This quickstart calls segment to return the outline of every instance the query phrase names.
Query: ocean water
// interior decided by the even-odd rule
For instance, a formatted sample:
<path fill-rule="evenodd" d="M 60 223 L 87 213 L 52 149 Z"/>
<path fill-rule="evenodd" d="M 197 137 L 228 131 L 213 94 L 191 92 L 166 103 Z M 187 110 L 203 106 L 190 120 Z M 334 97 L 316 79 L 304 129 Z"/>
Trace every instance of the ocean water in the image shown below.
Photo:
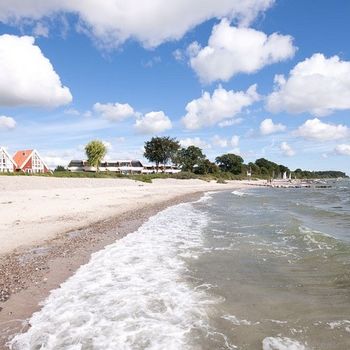
<path fill-rule="evenodd" d="M 9 343 L 10 348 L 23 350 L 154 349 L 221 349 L 304 350 L 308 349 L 343 350 L 350 349 L 350 181 L 330 181 L 331 189 L 252 189 L 209 193 L 196 202 L 173 206 L 152 217 L 136 231 L 93 255 L 89 263 L 83 266 L 58 289 L 53 291 L 45 302 L 41 311 L 34 314 L 30 320 L 31 327 L 26 333 L 18 335 Z"/>

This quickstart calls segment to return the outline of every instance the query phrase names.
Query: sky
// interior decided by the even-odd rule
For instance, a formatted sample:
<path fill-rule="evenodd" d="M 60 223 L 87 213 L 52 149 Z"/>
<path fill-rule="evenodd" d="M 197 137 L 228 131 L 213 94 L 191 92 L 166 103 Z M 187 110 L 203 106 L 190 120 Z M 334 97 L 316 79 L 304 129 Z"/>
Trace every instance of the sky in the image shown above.
<path fill-rule="evenodd" d="M 224 153 L 240 154 L 247 162 L 263 157 L 294 169 L 350 171 L 350 0 L 175 0 L 171 2 L 154 0 L 0 0 L 0 146 L 6 147 L 11 154 L 20 149 L 36 149 L 51 167 L 68 164 L 70 159 L 85 159 L 84 146 L 93 139 L 102 140 L 108 148 L 107 159 L 143 159 L 143 144 L 153 136 L 169 136 L 177 138 L 183 147 L 193 145 L 201 147 L 210 160 Z"/>

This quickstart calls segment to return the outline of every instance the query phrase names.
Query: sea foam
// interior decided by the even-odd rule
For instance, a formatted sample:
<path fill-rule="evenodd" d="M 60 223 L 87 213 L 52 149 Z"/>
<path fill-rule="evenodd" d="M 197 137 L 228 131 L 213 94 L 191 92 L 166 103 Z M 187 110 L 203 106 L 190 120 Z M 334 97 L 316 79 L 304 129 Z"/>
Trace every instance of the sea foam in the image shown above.
<path fill-rule="evenodd" d="M 307 350 L 306 346 L 299 342 L 295 340 L 293 340 L 287 337 L 266 337 L 263 341 L 263 350 Z"/>
<path fill-rule="evenodd" d="M 27 350 L 32 349 L 63 349 L 67 350 L 86 349 L 185 349 L 190 348 L 189 334 L 192 329 L 206 327 L 205 304 L 209 301 L 205 291 L 191 287 L 186 281 L 186 266 L 180 255 L 201 245 L 201 230 L 206 224 L 206 219 L 203 213 L 195 210 L 191 204 L 181 204 L 165 210 L 152 217 L 135 232 L 128 235 L 115 243 L 92 255 L 90 262 L 82 267 L 59 288 L 51 292 L 40 311 L 34 314 L 29 322 L 31 327 L 26 333 L 17 335 L 9 344 L 11 349 Z"/>

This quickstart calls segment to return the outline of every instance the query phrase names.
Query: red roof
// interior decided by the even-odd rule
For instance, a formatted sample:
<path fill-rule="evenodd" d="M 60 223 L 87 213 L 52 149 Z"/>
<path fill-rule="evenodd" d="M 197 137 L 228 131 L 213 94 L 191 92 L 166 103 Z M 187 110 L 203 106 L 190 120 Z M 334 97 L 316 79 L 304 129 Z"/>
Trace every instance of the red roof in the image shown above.
<path fill-rule="evenodd" d="M 23 166 L 23 164 L 31 154 L 34 151 L 32 150 L 18 150 L 13 157 L 13 159 L 19 168 Z"/>

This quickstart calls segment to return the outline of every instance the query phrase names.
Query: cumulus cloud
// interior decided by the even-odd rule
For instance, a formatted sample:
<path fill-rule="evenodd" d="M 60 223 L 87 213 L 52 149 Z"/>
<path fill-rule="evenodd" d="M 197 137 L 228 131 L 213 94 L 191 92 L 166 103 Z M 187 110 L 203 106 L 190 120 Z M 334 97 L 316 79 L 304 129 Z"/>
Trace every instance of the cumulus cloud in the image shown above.
<path fill-rule="evenodd" d="M 190 146 L 194 146 L 198 147 L 202 149 L 207 149 L 211 148 L 211 145 L 205 141 L 198 137 L 193 137 L 195 138 L 187 138 L 179 140 L 181 147 L 186 148 Z"/>
<path fill-rule="evenodd" d="M 341 155 L 345 155 L 350 156 L 350 144 L 340 144 L 336 146 L 334 150 L 336 154 Z"/>
<path fill-rule="evenodd" d="M 218 135 L 214 135 L 211 140 L 213 144 L 214 145 L 218 147 L 225 148 L 230 146 L 235 147 L 237 147 L 239 144 L 240 137 L 237 135 L 233 135 L 231 139 L 229 139 L 222 137 Z"/>
<path fill-rule="evenodd" d="M 163 111 L 159 111 L 155 112 L 150 112 L 141 117 L 138 118 L 134 126 L 137 132 L 143 134 L 154 134 L 163 132 L 172 128 L 172 124 L 170 118 L 165 115 Z"/>
<path fill-rule="evenodd" d="M 103 104 L 99 103 L 95 103 L 93 107 L 93 110 L 104 118 L 109 120 L 118 122 L 127 119 L 127 118 L 135 116 L 136 114 L 134 110 L 129 104 L 113 103 L 109 103 Z"/>
<path fill-rule="evenodd" d="M 256 85 L 251 85 L 246 92 L 242 91 L 236 92 L 232 90 L 227 91 L 220 86 L 214 91 L 211 96 L 209 92 L 204 92 L 200 98 L 193 100 L 187 104 L 186 108 L 187 114 L 181 119 L 187 129 L 198 129 L 203 127 L 215 125 L 227 119 L 232 119 L 246 107 L 251 105 L 260 98 L 256 90 Z"/>
<path fill-rule="evenodd" d="M 295 152 L 291 146 L 286 142 L 282 142 L 280 146 L 280 149 L 283 155 L 290 157 L 295 155 Z"/>
<path fill-rule="evenodd" d="M 296 49 L 293 45 L 293 40 L 291 36 L 286 36 L 274 33 L 269 36 L 262 32 L 250 28 L 246 28 L 230 26 L 230 22 L 224 18 L 220 23 L 214 27 L 207 46 L 203 48 L 199 48 L 196 42 L 196 50 L 193 50 L 193 45 L 189 51 L 190 59 L 190 64 L 202 82 L 209 83 L 218 80 L 227 81 L 235 75 L 239 73 L 253 73 L 270 64 L 285 60 L 294 56 Z"/>
<path fill-rule="evenodd" d="M 339 125 L 330 124 L 321 122 L 318 118 L 313 118 L 315 119 L 308 120 L 296 130 L 295 135 L 303 137 L 306 139 L 320 141 L 325 141 L 336 140 L 348 137 L 350 134 L 350 130 L 347 126 L 339 124 Z"/>
<path fill-rule="evenodd" d="M 274 133 L 281 132 L 285 130 L 286 130 L 286 126 L 280 123 L 273 123 L 272 119 L 266 118 L 268 119 L 263 120 L 260 125 L 260 133 L 263 135 L 268 135 Z"/>
<path fill-rule="evenodd" d="M 13 129 L 16 127 L 16 121 L 11 117 L 4 116 L 0 116 L 0 130 L 3 129 L 8 129 L 6 130 Z"/>
<path fill-rule="evenodd" d="M 32 20 L 39 20 L 47 16 L 52 16 L 63 13 L 73 13 L 79 17 L 79 24 L 80 30 L 95 38 L 103 45 L 109 47 L 117 47 L 130 38 L 135 39 L 147 47 L 154 47 L 166 41 L 179 39 L 189 30 L 209 19 L 227 17 L 231 20 L 236 20 L 242 25 L 247 25 L 260 13 L 266 10 L 273 4 L 274 0 L 226 0 L 194 0 L 190 1 L 184 0 L 170 1 L 148 0 L 143 1 L 135 0 L 111 0 L 107 1 L 91 0 L 87 1 L 75 0 L 1 0 L 0 5 L 0 21 L 9 23 Z"/>
<path fill-rule="evenodd" d="M 267 108 L 272 112 L 286 111 L 289 113 L 295 114 L 307 112 L 319 117 L 331 114 L 336 111 L 350 109 L 350 62 L 341 60 L 337 55 L 327 59 L 323 54 L 318 53 L 303 61 L 298 63 L 290 72 L 287 79 L 282 75 L 275 75 L 275 91 L 267 97 Z"/>
<path fill-rule="evenodd" d="M 223 148 L 228 147 L 229 144 L 227 139 L 218 135 L 214 135 L 211 139 L 212 142 L 215 146 Z"/>
<path fill-rule="evenodd" d="M 0 70 L 1 74 L 0 85 L 0 105 L 7 106 L 36 106 L 55 107 L 67 104 L 72 101 L 72 96 L 69 89 L 61 84 L 60 79 L 49 60 L 44 56 L 39 47 L 35 45 L 35 38 L 28 36 L 17 37 L 19 36 L 5 34 L 0 36 Z"/>

